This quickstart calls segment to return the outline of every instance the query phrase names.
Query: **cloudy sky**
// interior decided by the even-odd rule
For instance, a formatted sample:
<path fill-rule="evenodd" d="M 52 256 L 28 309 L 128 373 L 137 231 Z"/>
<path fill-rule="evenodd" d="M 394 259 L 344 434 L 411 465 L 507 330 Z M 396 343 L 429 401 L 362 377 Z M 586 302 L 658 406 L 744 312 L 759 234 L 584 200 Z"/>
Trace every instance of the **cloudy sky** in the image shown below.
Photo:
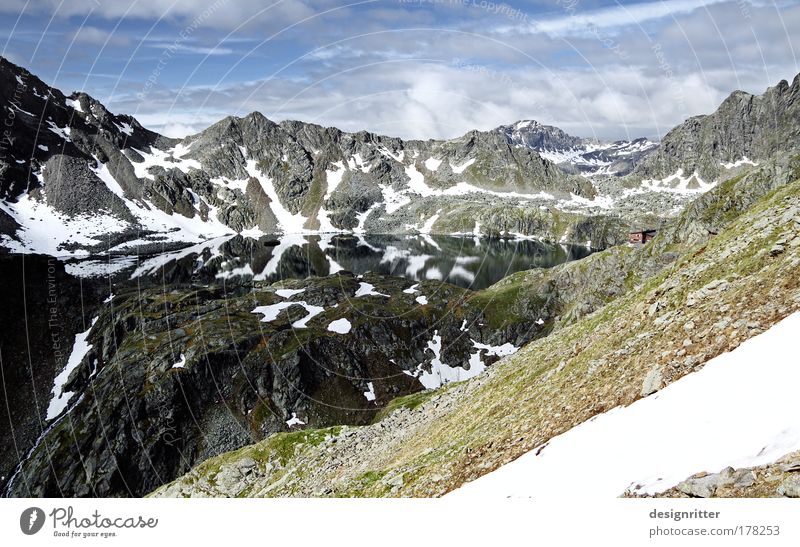
<path fill-rule="evenodd" d="M 496 2 L 481 0 L 60 0 L 4 0 L 0 6 L 2 54 L 66 92 L 83 89 L 117 112 L 133 114 L 145 125 L 175 137 L 195 132 L 227 115 L 244 115 L 257 109 L 274 120 L 298 119 L 355 131 L 362 129 L 409 138 L 446 138 L 523 119 L 537 119 L 577 135 L 604 138 L 658 137 L 687 117 L 712 111 L 733 89 L 757 93 L 800 72 L 796 52 L 800 53 L 800 0 L 539 0 Z"/>

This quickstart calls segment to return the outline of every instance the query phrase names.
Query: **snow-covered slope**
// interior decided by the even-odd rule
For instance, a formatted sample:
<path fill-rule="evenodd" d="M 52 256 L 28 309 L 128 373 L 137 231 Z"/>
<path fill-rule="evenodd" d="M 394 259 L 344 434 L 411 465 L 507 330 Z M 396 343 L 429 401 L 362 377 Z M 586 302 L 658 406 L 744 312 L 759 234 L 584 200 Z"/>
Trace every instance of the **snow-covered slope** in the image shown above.
<path fill-rule="evenodd" d="M 717 472 L 726 467 L 749 467 L 769 463 L 790 452 L 800 449 L 800 415 L 797 410 L 797 387 L 800 383 L 800 370 L 794 350 L 796 337 L 800 330 L 800 313 L 795 313 L 732 351 L 709 361 L 704 368 L 627 407 L 619 407 L 597 416 L 559 436 L 512 462 L 452 492 L 452 496 L 484 498 L 497 497 L 619 496 L 627 490 L 637 493 L 655 493 L 668 489 L 696 472 Z"/>

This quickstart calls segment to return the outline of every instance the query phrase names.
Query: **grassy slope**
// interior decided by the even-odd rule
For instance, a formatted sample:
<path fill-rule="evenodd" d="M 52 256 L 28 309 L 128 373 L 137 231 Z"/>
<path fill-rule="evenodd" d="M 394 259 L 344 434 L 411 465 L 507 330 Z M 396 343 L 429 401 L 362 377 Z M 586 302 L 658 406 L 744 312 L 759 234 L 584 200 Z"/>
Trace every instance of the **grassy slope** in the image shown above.
<path fill-rule="evenodd" d="M 270 440 L 212 460 L 157 492 L 162 495 L 254 495 L 421 496 L 440 495 L 506 463 L 593 416 L 618 405 L 626 405 L 641 397 L 645 378 L 662 386 L 702 367 L 704 362 L 762 331 L 800 307 L 800 223 L 800 183 L 795 182 L 766 196 L 709 242 L 686 253 L 674 265 L 598 311 L 531 344 L 472 381 L 453 386 L 413 409 L 394 412 L 377 425 L 361 428 L 343 428 L 338 436 L 320 443 L 294 445 L 294 456 L 287 459 L 264 447 Z M 220 484 L 219 473 L 239 468 L 244 454 L 256 463 L 247 475 Z M 784 251 L 773 256 L 772 247 L 785 239 Z"/>

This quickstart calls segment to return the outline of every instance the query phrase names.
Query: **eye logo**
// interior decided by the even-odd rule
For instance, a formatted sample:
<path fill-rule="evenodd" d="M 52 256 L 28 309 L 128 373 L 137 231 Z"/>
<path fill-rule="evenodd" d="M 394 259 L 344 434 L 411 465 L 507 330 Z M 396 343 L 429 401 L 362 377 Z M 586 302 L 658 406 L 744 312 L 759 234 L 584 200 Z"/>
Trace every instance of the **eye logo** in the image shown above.
<path fill-rule="evenodd" d="M 23 533 L 27 535 L 33 535 L 40 531 L 45 522 L 45 514 L 43 510 L 37 507 L 32 507 L 23 511 L 20 517 L 20 527 Z"/>

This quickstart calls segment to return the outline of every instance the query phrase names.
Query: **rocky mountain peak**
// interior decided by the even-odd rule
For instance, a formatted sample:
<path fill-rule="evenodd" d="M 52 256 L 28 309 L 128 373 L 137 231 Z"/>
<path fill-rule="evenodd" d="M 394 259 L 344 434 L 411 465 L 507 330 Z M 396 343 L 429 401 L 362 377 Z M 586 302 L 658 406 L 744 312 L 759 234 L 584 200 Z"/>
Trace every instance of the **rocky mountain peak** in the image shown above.
<path fill-rule="evenodd" d="M 683 184 L 711 184 L 732 169 L 744 165 L 756 164 L 769 158 L 777 153 L 797 150 L 800 131 L 800 75 L 794 78 L 791 86 L 785 80 L 767 90 L 761 95 L 755 95 L 742 91 L 735 91 L 728 96 L 714 113 L 690 118 L 670 131 L 664 138 L 659 149 L 636 168 L 630 182 L 637 183 L 643 179 L 659 184 L 667 180 L 679 180 Z"/>
<path fill-rule="evenodd" d="M 629 173 L 638 162 L 654 150 L 658 144 L 643 138 L 627 141 L 603 142 L 592 139 L 573 136 L 557 127 L 542 124 L 534 120 L 525 120 L 497 128 L 496 133 L 503 136 L 511 146 L 530 148 L 550 161 L 559 165 L 566 173 L 582 173 L 589 176 L 600 175 L 623 175 Z"/>

